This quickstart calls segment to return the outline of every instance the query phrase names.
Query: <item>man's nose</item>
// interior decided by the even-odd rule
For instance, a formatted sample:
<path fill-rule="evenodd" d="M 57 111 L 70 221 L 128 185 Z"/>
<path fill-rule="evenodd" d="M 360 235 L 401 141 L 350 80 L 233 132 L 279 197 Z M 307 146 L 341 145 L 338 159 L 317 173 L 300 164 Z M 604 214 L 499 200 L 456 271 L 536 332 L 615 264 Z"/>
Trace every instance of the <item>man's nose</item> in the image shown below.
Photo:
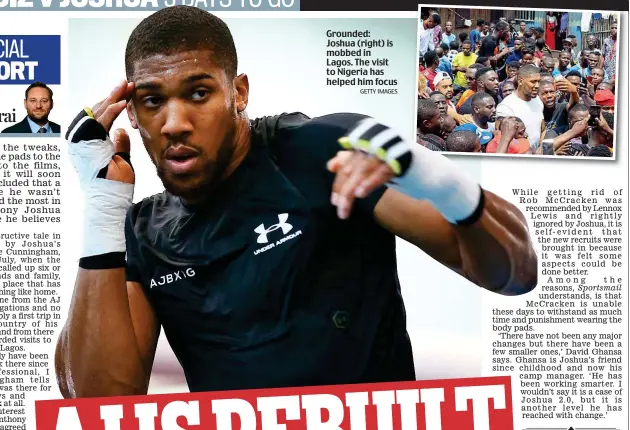
<path fill-rule="evenodd" d="M 166 117 L 161 132 L 165 135 L 173 137 L 180 136 L 192 133 L 194 128 L 190 118 L 190 110 L 185 101 L 176 99 L 168 101 L 162 112 Z"/>

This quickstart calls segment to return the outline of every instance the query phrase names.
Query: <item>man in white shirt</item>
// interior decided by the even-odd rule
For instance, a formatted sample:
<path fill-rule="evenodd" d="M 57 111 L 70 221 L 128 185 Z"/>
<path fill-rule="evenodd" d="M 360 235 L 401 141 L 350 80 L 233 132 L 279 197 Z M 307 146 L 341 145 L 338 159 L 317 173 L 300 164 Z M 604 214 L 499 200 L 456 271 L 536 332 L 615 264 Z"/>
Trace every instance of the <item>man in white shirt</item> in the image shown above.
<path fill-rule="evenodd" d="M 428 14 L 430 15 L 424 20 L 420 26 L 419 33 L 419 56 L 423 57 L 426 52 L 431 51 L 435 49 L 433 38 L 434 33 L 433 29 L 435 25 L 432 14 Z"/>
<path fill-rule="evenodd" d="M 519 69 L 517 77 L 518 81 L 518 87 L 516 91 L 508 96 L 498 105 L 496 114 L 497 118 L 497 128 L 500 127 L 499 121 L 503 118 L 510 117 L 517 117 L 521 119 L 525 125 L 532 152 L 538 147 L 542 131 L 545 125 L 543 112 L 544 108 L 543 104 L 538 95 L 540 80 L 540 69 L 532 64 L 527 64 Z"/>

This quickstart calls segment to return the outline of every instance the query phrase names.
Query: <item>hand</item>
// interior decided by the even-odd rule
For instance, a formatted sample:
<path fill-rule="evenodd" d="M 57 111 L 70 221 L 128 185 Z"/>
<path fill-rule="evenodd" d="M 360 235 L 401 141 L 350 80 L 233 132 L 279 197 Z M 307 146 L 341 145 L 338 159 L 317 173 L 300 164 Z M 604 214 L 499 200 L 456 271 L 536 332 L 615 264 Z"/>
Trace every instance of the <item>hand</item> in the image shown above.
<path fill-rule="evenodd" d="M 588 95 L 588 89 L 584 86 L 579 86 L 578 89 L 578 93 L 580 96 L 584 95 Z"/>
<path fill-rule="evenodd" d="M 430 96 L 427 88 L 423 91 L 418 93 L 419 98 L 424 99 L 430 99 Z"/>
<path fill-rule="evenodd" d="M 516 137 L 519 132 L 521 127 L 521 123 L 514 117 L 506 117 L 501 121 L 500 128 L 501 133 L 502 137 L 509 138 L 510 141 Z"/>
<path fill-rule="evenodd" d="M 94 106 L 92 110 L 95 119 L 109 132 L 115 120 L 126 107 L 127 103 L 133 92 L 134 88 L 134 83 L 129 83 L 125 80 L 115 87 L 107 98 Z M 114 155 L 107 168 L 106 179 L 133 184 L 135 181 L 135 174 L 130 164 L 118 155 Z M 126 153 L 130 153 L 130 140 L 127 132 L 123 129 L 118 129 L 113 133 L 114 152 L 117 153 L 121 152 Z"/>
<path fill-rule="evenodd" d="M 570 155 L 571 149 L 571 144 L 570 142 L 566 142 L 555 151 L 555 155 Z"/>
<path fill-rule="evenodd" d="M 508 52 L 511 53 L 513 53 L 515 51 L 515 47 L 510 47 L 509 49 L 508 47 Z"/>
<path fill-rule="evenodd" d="M 337 214 L 340 219 L 348 219 L 356 198 L 363 198 L 367 196 L 378 187 L 388 183 L 395 175 L 391 167 L 384 162 L 373 156 L 357 151 L 341 151 L 326 164 L 329 171 L 336 174 L 331 197 L 331 203 L 337 207 Z"/>
<path fill-rule="evenodd" d="M 588 127 L 588 122 L 589 118 L 585 118 L 585 119 L 578 121 L 572 126 L 571 131 L 575 137 L 581 136 L 585 135 L 589 126 Z"/>
<path fill-rule="evenodd" d="M 557 81 L 556 82 L 556 88 L 561 91 L 565 93 L 577 93 L 578 91 L 577 87 L 570 82 L 566 79 L 561 79 Z"/>

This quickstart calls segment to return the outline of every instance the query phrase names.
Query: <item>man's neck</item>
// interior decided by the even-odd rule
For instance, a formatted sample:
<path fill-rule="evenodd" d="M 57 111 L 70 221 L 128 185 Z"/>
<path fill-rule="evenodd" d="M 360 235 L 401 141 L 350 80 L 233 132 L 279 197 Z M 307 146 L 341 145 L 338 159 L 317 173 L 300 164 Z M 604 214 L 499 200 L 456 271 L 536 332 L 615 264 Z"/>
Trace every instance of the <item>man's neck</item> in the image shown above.
<path fill-rule="evenodd" d="M 477 116 L 474 113 L 473 115 L 473 121 L 479 128 L 486 129 L 488 128 L 488 120 Z"/>
<path fill-rule="evenodd" d="M 517 97 L 524 101 L 528 102 L 532 100 L 532 97 L 530 97 L 525 94 L 521 91 L 517 90 L 516 93 Z"/>
<path fill-rule="evenodd" d="M 250 127 L 249 120 L 246 115 L 242 115 L 237 121 L 236 130 L 234 138 L 234 150 L 231 161 L 226 168 L 223 180 L 232 175 L 241 164 L 251 149 L 251 137 L 252 133 Z"/>
<path fill-rule="evenodd" d="M 41 127 L 45 127 L 49 122 L 47 117 L 45 118 L 39 119 L 33 118 L 29 116 L 28 118 L 34 123 L 39 126 Z"/>

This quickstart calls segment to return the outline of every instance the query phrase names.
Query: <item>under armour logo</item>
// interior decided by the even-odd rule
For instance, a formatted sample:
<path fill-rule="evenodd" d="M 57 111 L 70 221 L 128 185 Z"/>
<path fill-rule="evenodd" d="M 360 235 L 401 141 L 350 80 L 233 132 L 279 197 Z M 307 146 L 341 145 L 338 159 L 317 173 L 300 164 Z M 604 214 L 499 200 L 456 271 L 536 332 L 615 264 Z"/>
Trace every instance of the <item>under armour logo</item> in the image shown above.
<path fill-rule="evenodd" d="M 267 234 L 278 229 L 282 229 L 283 234 L 287 234 L 293 229 L 292 225 L 286 222 L 288 218 L 288 213 L 278 214 L 278 224 L 273 225 L 268 228 L 265 228 L 264 224 L 261 224 L 253 230 L 259 234 L 257 242 L 261 244 L 268 243 Z"/>

